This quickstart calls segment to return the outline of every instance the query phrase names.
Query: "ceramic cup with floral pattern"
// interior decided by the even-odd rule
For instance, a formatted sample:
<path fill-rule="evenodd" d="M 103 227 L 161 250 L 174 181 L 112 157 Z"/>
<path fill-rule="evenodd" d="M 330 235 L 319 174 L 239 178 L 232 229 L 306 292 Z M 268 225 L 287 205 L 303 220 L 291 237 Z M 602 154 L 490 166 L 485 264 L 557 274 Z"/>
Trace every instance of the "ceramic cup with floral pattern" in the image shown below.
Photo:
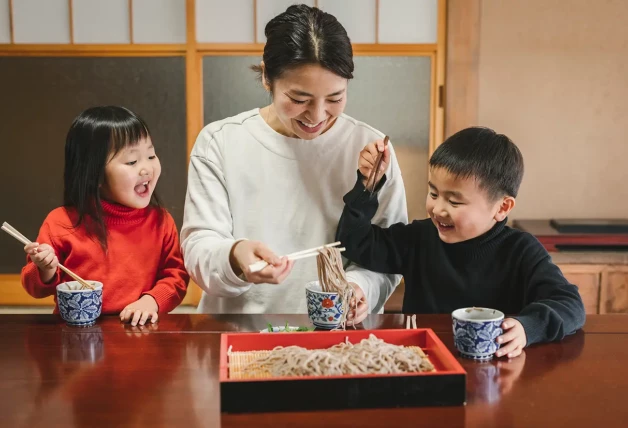
<path fill-rule="evenodd" d="M 314 281 L 307 284 L 305 288 L 307 301 L 308 315 L 315 327 L 323 329 L 333 329 L 338 327 L 343 312 L 341 303 L 339 299 L 339 294 L 334 292 L 323 292 L 321 287 L 318 281 Z"/>
<path fill-rule="evenodd" d="M 491 359 L 500 346 L 496 340 L 502 333 L 501 325 L 504 318 L 504 314 L 498 310 L 487 308 L 472 307 L 455 310 L 452 314 L 453 329 L 455 346 L 463 357 L 479 360 Z"/>
<path fill-rule="evenodd" d="M 75 280 L 70 282 L 62 283 L 56 287 L 57 295 L 57 301 L 61 317 L 65 320 L 68 325 L 82 327 L 87 327 L 93 325 L 101 314 L 102 306 L 102 298 L 103 284 L 95 281 L 87 281 L 94 286 L 94 290 L 88 289 L 81 289 L 81 284 Z"/>

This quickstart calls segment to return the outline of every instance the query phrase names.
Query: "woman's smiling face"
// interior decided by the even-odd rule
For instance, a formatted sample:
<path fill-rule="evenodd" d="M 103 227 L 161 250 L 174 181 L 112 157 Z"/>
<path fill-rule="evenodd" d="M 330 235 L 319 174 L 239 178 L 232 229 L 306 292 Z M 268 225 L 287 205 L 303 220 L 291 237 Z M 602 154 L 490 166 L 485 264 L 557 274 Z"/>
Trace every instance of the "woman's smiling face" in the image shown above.
<path fill-rule="evenodd" d="M 316 64 L 308 64 L 285 72 L 277 79 L 272 84 L 273 101 L 265 116 L 267 122 L 275 131 L 286 136 L 308 140 L 314 139 L 329 129 L 333 124 L 338 116 L 342 114 L 346 105 L 346 100 L 348 80 Z"/>

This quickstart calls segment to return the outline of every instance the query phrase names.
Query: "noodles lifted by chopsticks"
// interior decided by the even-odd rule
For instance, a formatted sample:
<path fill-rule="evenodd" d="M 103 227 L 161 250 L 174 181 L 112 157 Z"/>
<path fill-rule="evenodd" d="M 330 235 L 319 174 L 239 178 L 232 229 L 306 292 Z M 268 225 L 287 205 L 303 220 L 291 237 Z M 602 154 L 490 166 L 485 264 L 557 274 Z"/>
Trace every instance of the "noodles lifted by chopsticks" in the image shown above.
<path fill-rule="evenodd" d="M 275 377 L 312 376 L 352 375 L 361 374 L 382 374 L 433 371 L 434 367 L 420 348 L 416 347 L 409 347 L 391 344 L 370 334 L 368 339 L 361 340 L 358 344 L 354 345 L 349 342 L 337 344 L 327 349 L 316 349 L 310 350 L 297 346 L 277 347 L 263 356 L 254 360 L 244 367 L 244 374 L 266 372 Z"/>
<path fill-rule="evenodd" d="M 340 251 L 337 248 L 329 247 L 321 249 L 317 258 L 318 279 L 323 292 L 334 292 L 338 294 L 342 307 L 342 314 L 339 326 L 340 329 L 346 329 L 346 322 L 350 304 L 354 296 L 354 290 L 352 285 L 348 283 L 342 263 L 342 259 Z M 354 306 L 358 306 L 356 301 Z"/>

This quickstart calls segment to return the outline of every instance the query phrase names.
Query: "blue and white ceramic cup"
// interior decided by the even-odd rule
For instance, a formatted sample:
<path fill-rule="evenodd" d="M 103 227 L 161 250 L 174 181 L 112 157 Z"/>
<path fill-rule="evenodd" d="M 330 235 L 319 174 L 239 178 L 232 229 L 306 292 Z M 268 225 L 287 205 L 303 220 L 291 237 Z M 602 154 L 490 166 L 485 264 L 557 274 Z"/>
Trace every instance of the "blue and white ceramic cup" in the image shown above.
<path fill-rule="evenodd" d="M 101 313 L 102 307 L 102 290 L 103 284 L 95 281 L 87 281 L 94 286 L 94 290 L 86 289 L 81 290 L 81 284 L 75 280 L 70 282 L 62 283 L 56 287 L 57 293 L 57 301 L 60 315 L 66 322 L 69 326 L 87 327 L 93 325 Z"/>
<path fill-rule="evenodd" d="M 455 310 L 452 314 L 454 341 L 456 347 L 463 357 L 479 360 L 484 360 L 491 359 L 500 346 L 495 340 L 502 334 L 501 325 L 505 315 L 500 311 L 488 308 L 479 308 L 473 307 Z"/>
<path fill-rule="evenodd" d="M 333 329 L 339 326 L 341 317 L 343 312 L 342 307 L 342 303 L 340 302 L 338 293 L 332 292 L 323 292 L 318 281 L 314 281 L 307 284 L 305 288 L 307 301 L 308 315 L 315 327 L 323 329 Z"/>

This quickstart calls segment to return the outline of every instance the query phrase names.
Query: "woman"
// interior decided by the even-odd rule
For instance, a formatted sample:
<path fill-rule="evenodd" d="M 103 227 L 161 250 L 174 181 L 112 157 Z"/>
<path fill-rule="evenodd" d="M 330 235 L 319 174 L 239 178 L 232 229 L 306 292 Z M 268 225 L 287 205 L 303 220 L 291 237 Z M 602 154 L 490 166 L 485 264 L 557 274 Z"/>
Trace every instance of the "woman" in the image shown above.
<path fill-rule="evenodd" d="M 191 155 L 184 219 L 181 235 L 185 265 L 193 279 L 204 291 L 198 312 L 221 313 L 306 313 L 304 284 L 317 278 L 315 258 L 292 262 L 277 256 L 333 242 L 337 223 L 343 208 L 343 196 L 355 183 L 359 153 L 366 144 L 383 137 L 382 133 L 344 114 L 348 84 L 354 69 L 351 43 L 344 28 L 333 16 L 305 5 L 294 5 L 270 21 L 264 30 L 267 38 L 262 63 L 257 68 L 263 85 L 272 95 L 271 105 L 209 124 L 200 132 Z M 400 276 L 378 274 L 352 265 L 346 268 L 347 278 L 355 288 L 358 305 L 348 316 L 349 323 L 359 323 L 371 312 L 382 312 L 384 304 L 400 280 Z M 406 200 L 398 163 L 391 146 L 391 163 L 386 173 L 388 180 L 379 193 L 380 208 L 373 222 L 384 225 L 407 221 Z M 262 259 L 270 264 L 261 271 L 252 273 L 247 266 Z"/>

